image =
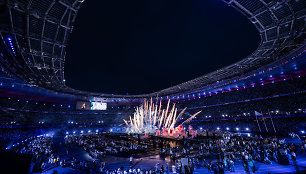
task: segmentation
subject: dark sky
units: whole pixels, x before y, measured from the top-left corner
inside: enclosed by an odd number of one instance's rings
[[[156,91],[187,81],[236,62],[247,56],[256,49],[260,41],[259,35],[255,27],[250,23],[246,17],[220,0],[112,0],[98,0],[94,1],[85,1],[80,10],[71,35],[68,44],[65,66],[66,85],[76,89],[105,93],[120,94],[141,94]]]

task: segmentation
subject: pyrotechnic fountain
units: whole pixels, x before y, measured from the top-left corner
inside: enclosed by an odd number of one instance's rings
[[[133,117],[129,116],[129,121],[125,120],[124,121],[127,126],[127,133],[136,133],[141,134],[145,133],[152,134],[172,135],[176,135],[180,134],[183,130],[182,129],[182,124],[186,123],[190,121],[197,115],[202,111],[197,112],[193,115],[180,124],[179,126],[175,127],[176,123],[180,119],[187,108],[184,108],[178,115],[178,109],[174,106],[177,104],[173,104],[172,108],[170,108],[170,99],[168,101],[166,109],[161,109],[161,101],[154,103],[151,98],[150,103],[145,100],[143,105],[137,107],[134,113]]]

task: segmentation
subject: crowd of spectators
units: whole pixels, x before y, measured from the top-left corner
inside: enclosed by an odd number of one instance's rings
[[[242,165],[246,173],[253,173],[260,170],[256,164],[261,163],[268,165],[275,163],[286,165],[292,164],[298,172],[297,154],[302,154],[306,152],[306,141],[300,141],[300,143],[287,143],[284,139],[268,136],[264,138],[260,136],[243,137],[237,134],[233,134],[226,131],[218,131],[218,134],[210,133],[204,138],[176,140],[171,140],[157,137],[153,137],[146,139],[141,139],[140,137],[122,134],[89,133],[78,135],[65,135],[65,144],[69,149],[73,144],[81,147],[89,153],[92,157],[93,161],[84,161],[74,158],[67,160],[61,160],[57,154],[53,154],[51,149],[52,141],[52,136],[41,135],[23,142],[17,146],[11,148],[12,151],[23,153],[29,153],[34,155],[34,162],[39,166],[40,172],[56,166],[69,167],[79,170],[86,171],[89,173],[110,174],[166,174],[170,172],[184,174],[191,174],[198,169],[206,168],[211,173],[221,174],[227,171],[234,172],[237,165]],[[153,149],[158,149],[161,158],[169,157],[171,162],[164,164],[157,163],[149,169],[145,169],[140,167],[136,167],[138,162],[132,158],[135,155],[143,155]],[[117,169],[107,169],[105,159],[108,155],[124,157],[129,160],[130,164],[128,168],[122,166]]]
[[[223,173],[227,171],[235,172],[234,164],[239,161],[241,161],[246,173],[254,172],[260,169],[255,165],[255,161],[269,165],[273,163],[277,163],[285,165],[293,164],[297,170],[296,154],[304,153],[306,149],[306,140],[300,144],[287,143],[282,139],[278,139],[274,137],[267,138],[257,137],[244,137],[244,138],[237,136],[224,136],[223,138],[215,139],[210,138],[196,142],[191,142],[187,143],[185,142],[183,146],[168,147],[160,150],[160,155],[169,155],[173,162],[172,171],[179,173],[191,173],[198,168],[207,168],[210,172],[219,173]],[[188,163],[183,164],[176,159],[182,159],[184,158],[188,159]],[[211,154],[216,154],[216,159],[212,161]]]
[[[101,158],[105,156],[110,154],[131,155],[137,153],[142,153],[146,151],[147,151],[148,146],[145,144],[137,144],[134,140],[122,139],[115,137],[114,136],[110,137],[104,134],[82,134],[80,135],[67,135],[65,138],[66,145],[67,144],[75,143],[82,147],[87,151],[94,157],[97,158]]]

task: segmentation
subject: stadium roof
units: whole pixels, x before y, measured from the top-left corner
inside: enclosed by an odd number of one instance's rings
[[[65,51],[69,35],[73,30],[73,23],[76,19],[77,13],[83,1],[83,0],[9,0],[5,2],[0,2],[0,6],[4,8],[4,13],[0,13],[0,36],[2,40],[2,44],[7,47],[8,53],[4,60],[3,64],[19,77],[28,83],[61,92],[89,96],[114,97],[139,97],[162,96],[183,92],[203,87],[217,81],[220,81],[244,74],[280,59],[301,46],[305,45],[305,31],[306,1],[298,0],[224,0],[225,3],[241,12],[254,24],[261,36],[261,43],[257,50],[244,59],[236,63],[184,83],[150,94],[124,96],[120,95],[93,93],[71,89],[65,85],[64,74]]]

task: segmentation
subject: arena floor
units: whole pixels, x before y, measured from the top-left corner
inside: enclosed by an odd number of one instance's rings
[[[53,144],[52,149],[54,153],[59,155],[61,159],[70,159],[74,157],[78,160],[82,160],[91,161],[93,160],[88,153],[77,145],[70,146],[66,146],[64,142],[64,136],[55,136],[53,139]],[[156,165],[158,162],[160,166],[163,165],[167,165],[171,166],[170,162],[170,158],[161,158],[158,153],[158,150],[152,151],[143,155],[135,156],[133,162],[135,168],[149,169]],[[292,165],[281,165],[274,162],[270,165],[265,164],[260,162],[256,162],[256,166],[257,170],[256,173],[264,174],[271,173],[296,173],[296,168]],[[130,167],[129,158],[127,157],[120,157],[108,155],[105,159],[107,169],[115,170],[122,166],[126,169]],[[67,173],[80,174],[87,173],[90,171],[82,171],[74,169],[67,167],[68,168],[57,167],[53,168],[51,167],[42,173],[47,174],[52,174],[55,169],[61,174],[69,174]],[[297,156],[297,163],[299,167],[299,171],[302,173],[306,171],[306,154],[301,154]],[[235,162],[235,172],[231,172],[227,171],[226,173],[245,173],[244,169],[241,162]],[[195,169],[194,174],[204,174],[210,172],[205,168],[198,168],[200,169]]]

